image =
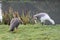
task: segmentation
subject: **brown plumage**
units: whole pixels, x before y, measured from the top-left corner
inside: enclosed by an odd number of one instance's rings
[[[16,14],[18,13],[14,13],[13,15],[14,19],[13,17],[10,23],[10,31],[14,31],[15,28],[18,29],[19,24],[23,23],[22,22],[22,21],[18,15]]]

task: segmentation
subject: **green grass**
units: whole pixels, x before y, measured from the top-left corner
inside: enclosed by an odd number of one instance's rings
[[[60,40],[60,25],[52,26],[54,25],[43,25],[43,26],[39,24],[33,24],[35,25],[28,24],[26,25],[19,25],[18,31],[16,33],[8,32],[9,30],[9,26],[7,25],[0,25],[0,40]]]

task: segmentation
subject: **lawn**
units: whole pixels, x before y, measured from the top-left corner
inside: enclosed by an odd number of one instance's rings
[[[56,26],[50,25],[44,25],[42,26],[41,24],[37,24],[31,25],[32,24],[28,24],[26,25],[19,25],[18,31],[14,33],[10,32],[9,31],[9,26],[7,25],[0,25],[0,40],[60,40],[60,25],[54,25]]]

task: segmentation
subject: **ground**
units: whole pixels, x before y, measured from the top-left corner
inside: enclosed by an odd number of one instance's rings
[[[32,24],[28,24],[26,25],[19,25],[18,31],[14,33],[10,32],[9,31],[9,26],[7,25],[0,25],[0,40],[60,40],[60,25],[55,25],[57,26],[51,25],[44,25],[42,26],[41,24],[37,24],[31,25]]]

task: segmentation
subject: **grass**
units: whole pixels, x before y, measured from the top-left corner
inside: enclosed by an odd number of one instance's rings
[[[9,26],[7,25],[0,25],[0,40],[60,40],[60,25],[52,26],[54,25],[43,25],[43,26],[39,24],[33,24],[35,25],[28,24],[26,25],[19,25],[18,31],[16,33],[8,32],[9,30]]]

